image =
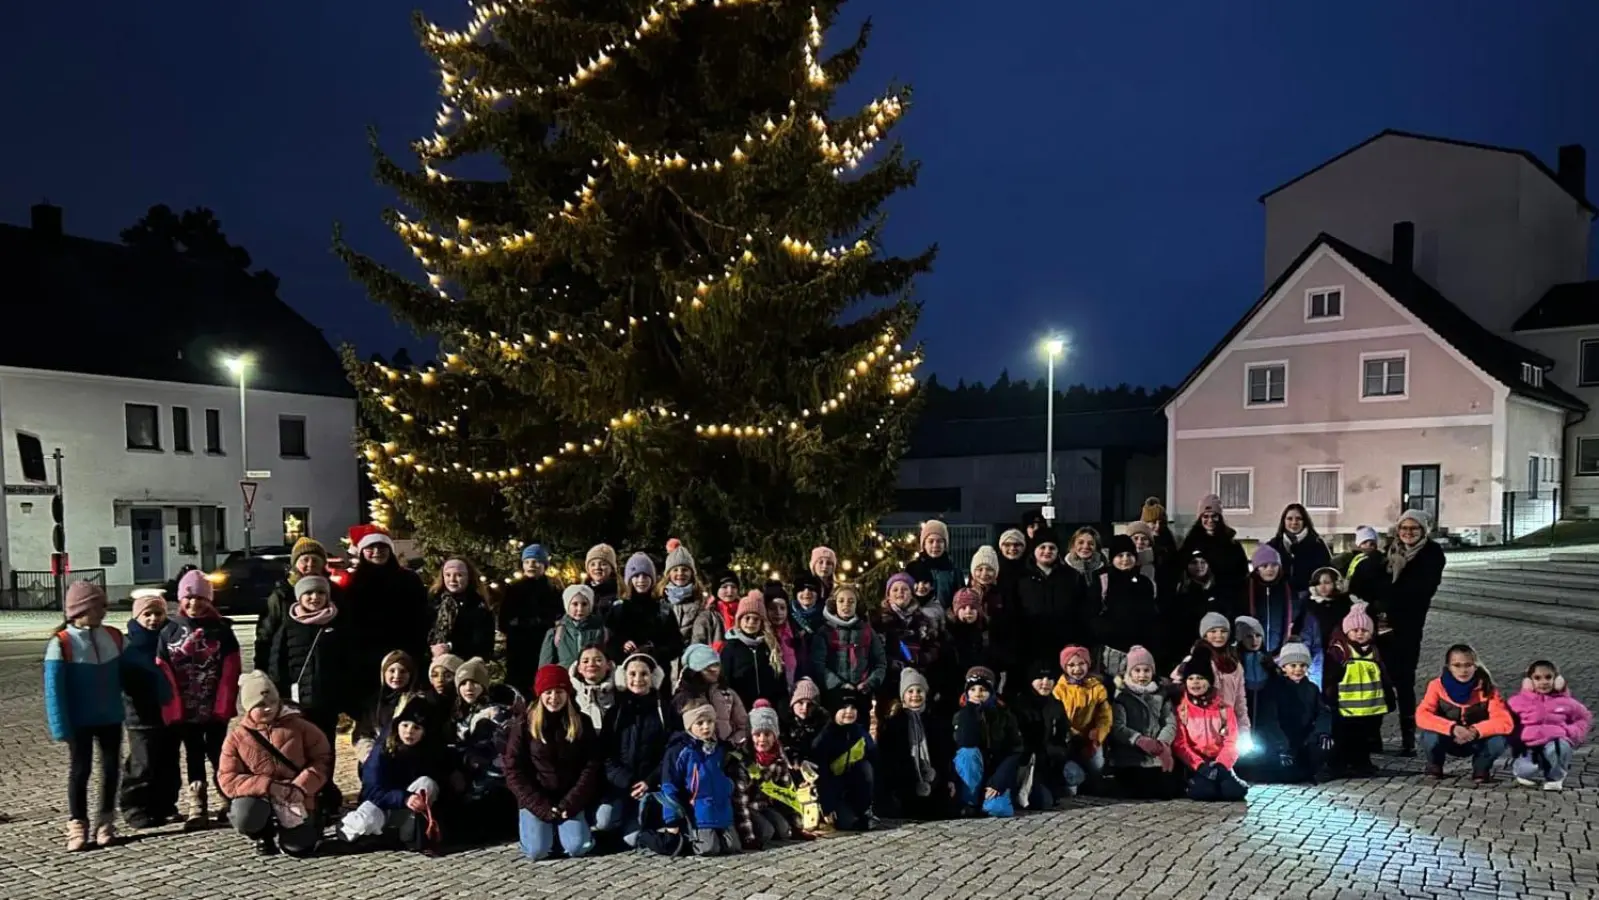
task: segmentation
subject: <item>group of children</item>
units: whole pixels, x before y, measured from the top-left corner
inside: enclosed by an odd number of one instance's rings
[[[284,620],[303,628],[242,677],[238,644],[199,572],[183,579],[173,615],[159,595],[138,596],[126,636],[105,625],[106,595],[83,582],[67,591],[66,624],[46,650],[46,702],[52,735],[70,747],[68,850],[113,843],[121,731],[126,723],[132,747],[121,797],[128,824],[146,828],[172,820],[185,793],[188,829],[207,824],[205,761],[212,762],[228,820],[264,853],[313,854],[329,824],[347,841],[385,843],[427,853],[515,836],[525,857],[581,856],[609,843],[672,855],[721,855],[837,830],[871,830],[882,817],[913,819],[1013,815],[1020,809],[1049,809],[1082,790],[1143,798],[1244,799],[1250,783],[1372,774],[1381,718],[1397,705],[1367,605],[1342,597],[1337,569],[1315,572],[1319,640],[1302,641],[1304,617],[1271,591],[1283,561],[1256,554],[1249,614],[1231,618],[1205,602],[1209,557],[1196,551],[1180,590],[1191,595],[1155,623],[1149,537],[1117,536],[1107,562],[1092,532],[1074,534],[1063,566],[1049,529],[1009,532],[974,555],[965,587],[948,557],[948,531],[935,521],[923,527],[920,558],[889,580],[879,608],[868,613],[858,586],[835,577],[837,556],[822,546],[795,583],[746,591],[731,573],[706,591],[687,547],[670,543],[662,578],[647,553],[634,553],[620,573],[610,546],[590,550],[582,582],[561,588],[546,572],[548,557],[536,544],[523,551],[523,571],[492,611],[474,596],[468,564],[440,577],[449,594],[418,652],[412,640],[384,655],[376,673],[356,672],[349,740],[360,769],[360,795],[348,805],[332,782],[336,710],[307,694],[320,640],[334,641],[331,585],[314,573],[297,578]],[[1550,662],[1533,663],[1519,695],[1505,702],[1469,647],[1455,646],[1415,712],[1433,776],[1449,755],[1470,756],[1479,782],[1510,747],[1517,781],[1559,790],[1590,720]],[[1083,636],[1036,658],[1058,572],[1092,586],[1095,603],[1060,620]],[[101,805],[91,824],[86,804],[93,747],[102,753]],[[1174,616],[1199,638],[1182,651],[1161,644]],[[1157,654],[1177,663],[1163,680]]]

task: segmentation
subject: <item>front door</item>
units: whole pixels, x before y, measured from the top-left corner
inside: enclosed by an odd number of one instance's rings
[[[1435,465],[1402,466],[1402,491],[1401,504],[1402,510],[1417,509],[1430,515],[1433,528],[1437,527],[1439,520],[1439,502],[1440,466]]]
[[[136,584],[159,583],[165,581],[164,558],[165,548],[162,510],[158,508],[134,508],[130,512],[133,558],[133,577]]]

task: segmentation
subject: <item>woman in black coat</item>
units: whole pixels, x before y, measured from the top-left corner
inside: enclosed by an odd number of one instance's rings
[[[1179,556],[1186,562],[1197,549],[1206,559],[1222,600],[1236,611],[1239,607],[1250,570],[1243,548],[1236,540],[1236,532],[1224,520],[1219,497],[1213,494],[1205,497],[1200,502],[1196,524],[1190,529],[1181,546]]]
[[[1015,588],[1012,619],[1013,663],[1023,665],[1032,660],[1056,658],[1065,645],[1088,642],[1087,612],[1084,608],[1084,579],[1060,557],[1058,541],[1052,528],[1044,527],[1034,533],[1034,559]],[[1013,667],[1007,686],[1012,690],[1018,689],[1015,679],[1023,675]]]
[[[416,573],[402,566],[394,553],[392,537],[371,525],[351,528],[351,540],[360,557],[346,585],[342,615],[349,617],[342,625],[349,631],[348,646],[352,671],[365,673],[377,670],[385,656],[395,650],[403,651],[415,660],[431,659],[426,640],[431,624],[426,587]],[[364,707],[374,696],[373,692],[351,700],[355,711]]]

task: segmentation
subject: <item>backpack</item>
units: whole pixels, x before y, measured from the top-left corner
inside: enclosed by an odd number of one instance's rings
[[[73,655],[71,638],[66,629],[61,629],[56,635],[61,651],[62,661],[68,663],[73,662]],[[108,626],[99,626],[109,633],[117,649],[119,656],[123,649],[123,636],[118,629]]]

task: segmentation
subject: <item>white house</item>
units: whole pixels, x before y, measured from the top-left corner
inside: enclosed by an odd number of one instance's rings
[[[336,355],[319,331],[243,272],[62,234],[60,209],[36,206],[31,229],[0,225],[0,262],[15,278],[0,291],[7,337],[0,345],[0,466],[6,500],[0,507],[0,583],[13,587],[13,572],[49,571],[53,529],[51,503],[57,481],[53,452],[61,450],[66,548],[73,570],[102,569],[111,588],[166,581],[188,562],[208,569],[222,555],[245,545],[243,481],[254,471],[252,546],[281,545],[304,533],[331,540],[359,520],[358,467],[352,447],[356,423],[355,400]],[[241,405],[237,376],[223,360],[248,357],[244,400],[246,455],[241,452]]]

